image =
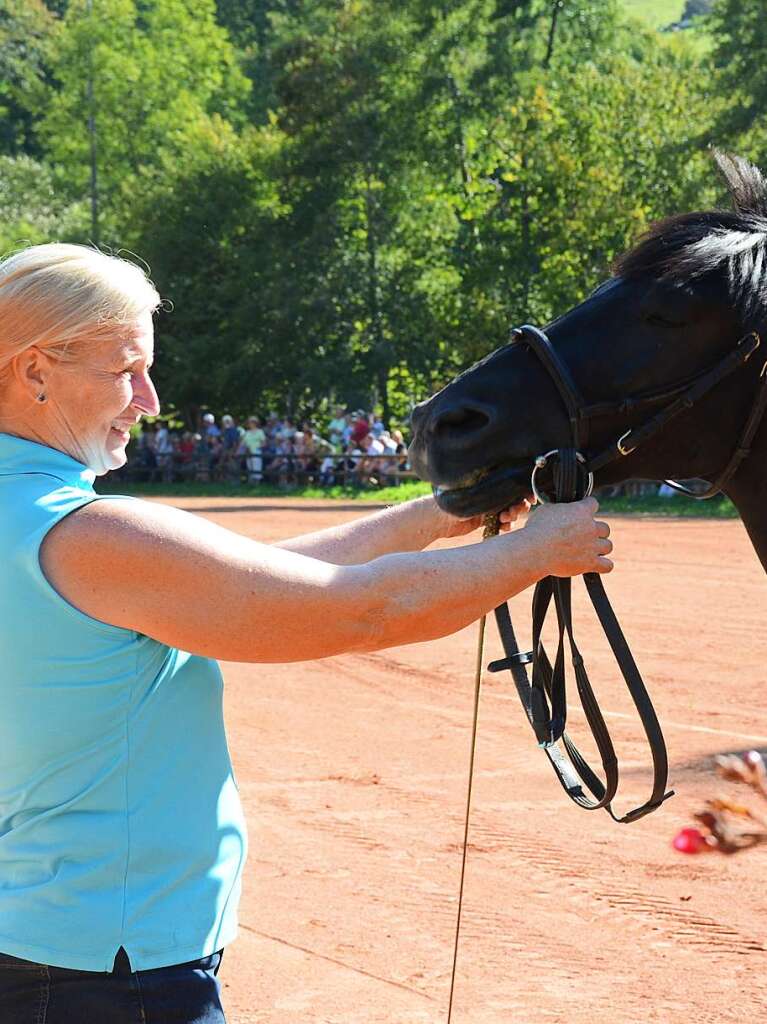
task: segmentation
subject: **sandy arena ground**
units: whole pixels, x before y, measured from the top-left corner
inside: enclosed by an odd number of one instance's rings
[[[739,522],[639,520],[612,518],[618,566],[606,586],[656,704],[666,734],[676,797],[640,823],[617,826],[603,812],[587,813],[570,804],[533,738],[507,676],[484,676],[454,1024],[614,1024],[741,1021],[764,1011],[767,1001],[766,848],[727,858],[712,854],[684,858],[669,843],[706,796],[729,789],[712,774],[715,754],[767,747],[766,639],[761,626],[767,595],[764,576]],[[224,665],[229,741],[250,826],[251,852],[244,885],[240,937],[227,951],[221,974],[230,1024],[441,1024],[446,1020],[467,782],[476,626],[436,643],[290,666]],[[646,796],[649,756],[588,607],[579,603],[576,634],[602,701],[623,767],[624,808]],[[177,503],[258,540],[273,541],[365,514],[364,507],[315,502],[191,499]],[[520,637],[529,637],[528,598],[513,601]],[[501,650],[491,623],[486,663]],[[576,741],[584,719],[571,714]]]

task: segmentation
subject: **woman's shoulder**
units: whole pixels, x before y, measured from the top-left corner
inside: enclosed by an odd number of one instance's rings
[[[54,522],[80,506],[93,500],[93,490],[76,486],[70,482],[45,473],[29,472],[30,473],[0,474],[0,531],[7,541],[15,534],[37,529],[47,522]]]
[[[92,493],[86,496],[80,507],[72,509],[77,514],[69,515],[58,524],[55,533],[60,540],[81,541],[92,545],[98,541],[114,543],[130,543],[140,535],[160,538],[169,530],[177,529],[182,521],[186,526],[199,520],[190,513],[158,501],[153,501],[125,495],[103,495]],[[48,500],[59,500],[66,501],[68,496],[63,493],[50,495]]]

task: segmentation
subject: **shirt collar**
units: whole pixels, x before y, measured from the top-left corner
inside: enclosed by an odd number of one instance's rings
[[[61,451],[15,435],[0,433],[0,476],[28,473],[41,473],[53,476],[74,487],[85,490],[91,490],[96,474],[80,462]]]

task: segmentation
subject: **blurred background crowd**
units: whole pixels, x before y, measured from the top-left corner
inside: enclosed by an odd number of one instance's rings
[[[128,450],[128,462],[119,475],[126,479],[139,482],[219,481],[234,484],[273,484],[286,488],[312,483],[322,486],[342,484],[370,487],[398,484],[402,479],[415,477],[408,464],[406,444],[401,430],[387,429],[378,415],[361,410],[350,411],[339,405],[322,431],[311,421],[298,421],[271,411],[265,416],[251,415],[241,424],[229,413],[219,418],[212,412],[202,413],[197,430],[174,429],[173,424],[162,421],[138,426]]]
[[[250,415],[241,424],[230,413],[217,417],[212,411],[202,413],[196,431],[177,427],[173,420],[138,424],[129,447],[127,465],[109,475],[125,481],[144,483],[217,482],[236,486],[267,484],[288,490],[308,485],[327,487],[338,485],[365,488],[396,486],[405,480],[418,479],[409,464],[406,442],[401,429],[388,429],[378,414],[335,406],[328,421],[319,426],[313,421],[299,421],[272,411],[264,416]],[[653,494],[671,498],[677,493],[664,482],[630,481],[600,489],[600,497],[636,497]]]

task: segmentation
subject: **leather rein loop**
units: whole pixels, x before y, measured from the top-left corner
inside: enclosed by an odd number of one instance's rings
[[[674,791],[667,791],[668,763],[666,746],[654,707],[598,574],[585,573],[584,584],[638,714],[649,745],[653,766],[652,792],[646,801],[619,817],[611,809],[619,784],[619,767],[614,747],[573,634],[571,578],[546,577],[536,585],[533,598],[533,651],[520,652],[506,602],[494,610],[505,656],[487,666],[490,672],[509,670],[526,714],[539,744],[545,751],[563,788],[575,803],[586,810],[605,809],[617,823],[633,822],[659,807]],[[536,458],[530,481],[536,497],[541,496],[535,474],[552,463],[555,501],[574,501],[591,491],[594,473],[615,460],[627,456],[660,432],[675,416],[687,409],[745,363],[761,345],[757,332],[746,334],[732,351],[712,368],[679,385],[613,403],[585,404],[572,378],[543,331],[529,324],[512,330],[512,341],[527,344],[547,371],[567,410],[572,440],[571,446],[561,447]],[[591,418],[628,411],[640,406],[665,401],[666,406],[641,425],[629,429],[604,450],[588,457],[582,450],[587,444]],[[703,496],[669,480],[672,485],[695,497],[708,497],[719,491],[745,458],[767,407],[767,362],[761,371],[758,391],[735,450],[724,468]],[[599,778],[567,734],[566,662],[568,650],[583,711],[601,760],[603,778]],[[554,662],[550,660],[542,639],[544,624],[552,604],[557,618],[558,638]]]
[[[570,578],[548,577],[536,584],[533,599],[533,651],[525,654],[519,651],[507,603],[496,608],[495,616],[506,657],[487,666],[492,673],[509,668],[522,704],[539,743],[546,753],[558,779],[570,798],[585,810],[605,809],[616,822],[625,823],[637,820],[660,806],[674,791],[667,791],[668,763],[665,741],[651,701],[598,574],[586,573],[584,582],[639,716],[650,748],[653,765],[652,792],[646,801],[619,817],[613,812],[612,803],[618,790],[619,768],[613,744],[573,633]],[[591,767],[567,733],[566,663],[568,650],[582,707],[601,760],[603,780]],[[575,448],[559,449],[554,469],[555,501],[574,501],[582,494],[582,473]],[[553,602],[558,628],[557,650],[554,661],[550,660],[542,639],[543,626]],[[529,678],[526,664],[532,664],[532,672]]]

